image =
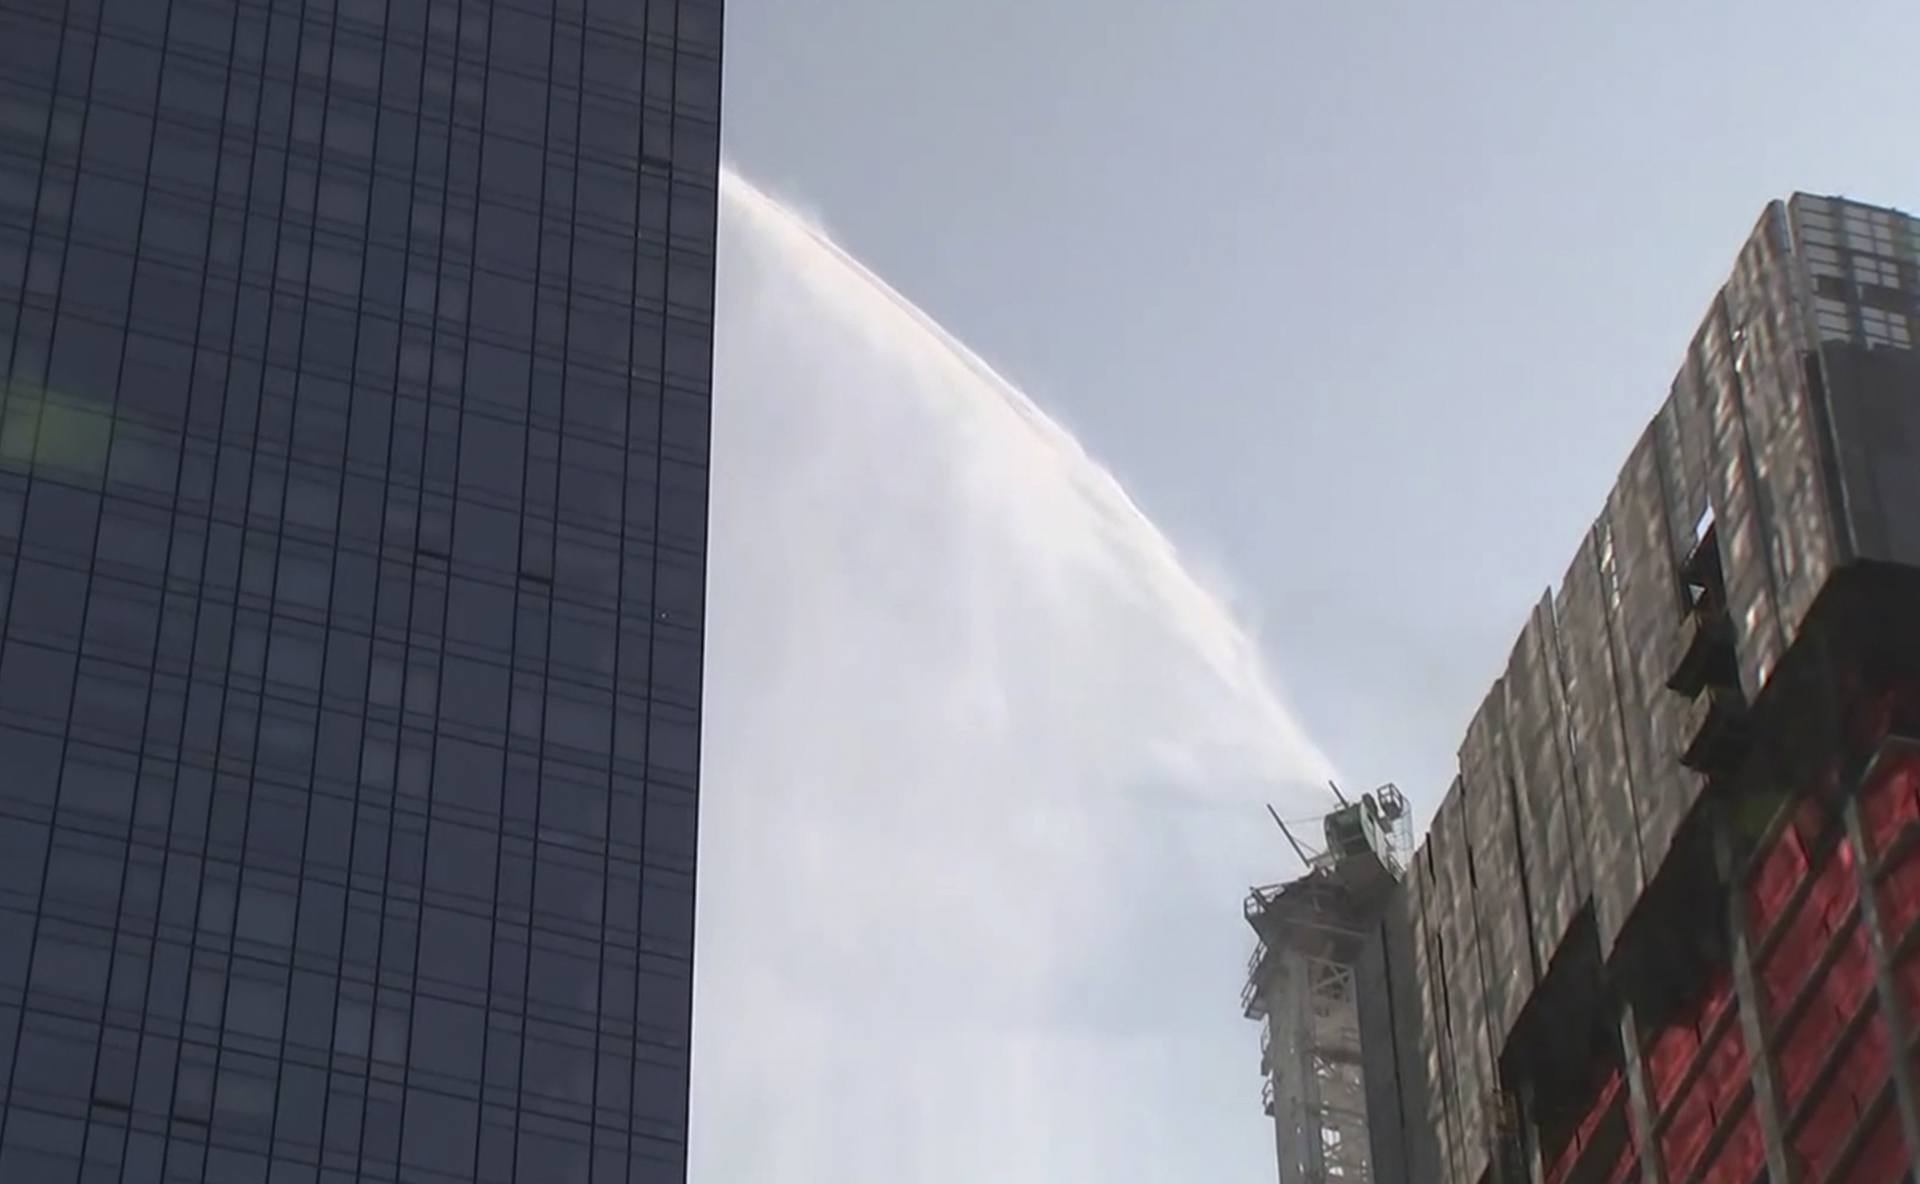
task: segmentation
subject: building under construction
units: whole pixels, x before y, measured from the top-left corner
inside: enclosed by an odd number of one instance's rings
[[[1408,849],[1406,801],[1391,784],[1327,816],[1322,823],[1324,849],[1310,852],[1275,815],[1308,873],[1286,884],[1252,890],[1246,902],[1246,917],[1259,936],[1241,1000],[1246,1016],[1263,1021],[1261,1066],[1266,1076],[1263,1104],[1275,1122],[1281,1184],[1369,1179],[1370,1149],[1356,969],[1373,935],[1373,919],[1399,881]]]
[[[1405,864],[1374,826],[1388,811],[1380,794],[1331,818],[1326,848],[1300,880],[1250,896],[1247,913],[1261,939],[1244,1004],[1266,1024],[1263,1058],[1284,1183],[1473,1184],[1898,1184],[1915,1179],[1920,1139],[1920,369],[1920,222],[1890,211],[1805,194],[1768,208],[1694,338],[1681,371],[1557,589],[1538,604],[1460,746],[1458,776]]]

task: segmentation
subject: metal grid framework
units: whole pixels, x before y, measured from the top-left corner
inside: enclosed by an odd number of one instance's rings
[[[1260,938],[1250,961],[1242,1002],[1247,1017],[1262,1020],[1263,1104],[1274,1123],[1280,1184],[1372,1184],[1373,1174],[1358,965],[1363,954],[1369,918],[1400,875],[1405,857],[1405,799],[1389,784],[1324,819],[1328,848],[1315,854],[1301,850],[1310,871],[1291,883],[1253,890],[1246,903],[1246,917]]]
[[[1268,1078],[1263,1095],[1267,1112],[1275,1122],[1281,1184],[1328,1184],[1333,1181],[1368,1182],[1372,1180],[1355,972],[1353,965],[1283,946],[1270,957],[1262,1007],[1266,1023],[1263,1046]]]
[[[1804,262],[1810,282],[1817,337],[1823,342],[1910,350],[1920,338],[1920,302],[1916,302],[1916,263],[1920,263],[1920,222],[1897,212],[1837,199],[1800,195],[1791,203],[1797,252]]]

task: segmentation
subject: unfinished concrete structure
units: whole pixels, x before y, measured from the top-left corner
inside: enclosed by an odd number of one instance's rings
[[[1557,590],[1539,602],[1461,745],[1458,775],[1401,880],[1366,912],[1354,962],[1372,1180],[1387,1184],[1619,1184],[1894,1184],[1915,1178],[1920,994],[1920,464],[1920,223],[1895,212],[1804,194],[1768,208],[1695,336],[1682,369]]]

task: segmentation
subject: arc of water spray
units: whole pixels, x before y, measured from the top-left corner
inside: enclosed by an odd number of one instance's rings
[[[1330,760],[1305,734],[1268,676],[1257,645],[1214,592],[1203,586],[1181,560],[1174,545],[1107,467],[1091,456],[1082,444],[1003,374],[831,238],[824,230],[763,190],[728,163],[721,172],[722,197],[766,228],[832,265],[826,272],[839,271],[884,304],[886,311],[935,345],[942,354],[976,379],[1054,455],[1056,463],[1082,487],[1088,505],[1101,515],[1105,531],[1125,539],[1129,556],[1146,562],[1149,586],[1174,624],[1224,683],[1268,705],[1275,746],[1296,754],[1299,761],[1283,771],[1289,776],[1308,765],[1329,780],[1335,774]]]
[[[1258,805],[1313,797],[1328,764],[1282,703],[1256,645],[1106,468],[1003,376],[811,224],[731,171],[723,175],[714,452],[694,1060],[694,1177],[702,1184],[808,1184],[816,1180],[1037,1184],[1092,1178],[1122,1184],[1241,1176],[1271,1162],[1271,1133],[1259,1119],[1238,997],[1247,941],[1239,900],[1282,859]]]

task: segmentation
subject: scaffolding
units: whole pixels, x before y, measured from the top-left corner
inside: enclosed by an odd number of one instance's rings
[[[1323,818],[1324,849],[1311,853],[1281,824],[1307,868],[1306,875],[1284,884],[1253,889],[1246,900],[1246,917],[1259,939],[1249,963],[1242,1004],[1246,1017],[1262,1021],[1263,1108],[1274,1121],[1280,1184],[1371,1184],[1372,1171],[1355,968],[1376,907],[1400,872],[1406,849],[1406,802],[1390,784]]]

